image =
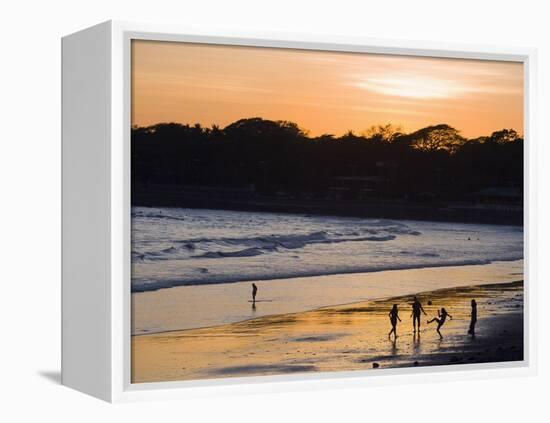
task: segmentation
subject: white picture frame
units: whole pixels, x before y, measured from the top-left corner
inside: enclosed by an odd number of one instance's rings
[[[523,48],[470,45],[302,34],[236,31],[109,21],[65,37],[62,41],[62,141],[62,384],[110,402],[176,398],[222,394],[251,393],[426,382],[533,375],[536,371],[536,257],[535,252],[536,200],[535,195],[536,173],[535,165],[536,143],[534,139],[536,80],[536,50]],[[381,369],[375,373],[362,371],[275,376],[261,376],[224,379],[130,384],[130,155],[130,43],[133,39],[338,51],[523,62],[525,71],[524,137],[525,141],[524,167],[525,299],[525,358],[523,362],[461,365],[398,369]]]

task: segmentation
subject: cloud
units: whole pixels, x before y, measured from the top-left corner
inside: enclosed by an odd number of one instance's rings
[[[464,88],[455,82],[442,79],[438,79],[419,76],[400,75],[399,74],[389,76],[364,78],[354,82],[352,85],[366,90],[385,95],[391,96],[423,99],[440,98],[452,98],[460,96],[464,93]]]
[[[480,81],[458,78],[449,79],[434,77],[418,74],[395,73],[377,76],[368,77],[354,76],[354,81],[347,84],[372,92],[388,96],[421,99],[450,99],[464,97],[470,94],[493,94],[500,95],[522,93],[518,88],[500,86]]]

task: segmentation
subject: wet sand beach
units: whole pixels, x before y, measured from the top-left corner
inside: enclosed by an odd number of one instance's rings
[[[132,335],[148,334],[180,330],[194,329],[229,324],[270,315],[278,315],[303,312],[338,304],[347,304],[401,296],[461,286],[513,282],[523,277],[523,260],[515,260],[473,265],[432,267],[361,273],[327,275],[255,281],[259,289],[257,307],[251,309],[251,282],[183,286],[148,292],[132,293]]]
[[[267,375],[312,372],[324,372],[377,369],[401,367],[512,361],[523,361],[523,280],[507,283],[440,289],[417,294],[427,314],[421,318],[422,326],[420,334],[413,335],[411,312],[412,295],[327,307],[304,312],[264,316],[240,322],[211,327],[132,336],[132,383]],[[425,321],[437,316],[437,309],[445,307],[452,316],[441,329],[444,339],[439,339],[435,324],[427,325]],[[401,321],[397,326],[397,340],[387,338],[391,328],[388,314],[393,304],[398,304]],[[470,321],[470,301],[474,297],[478,304],[478,319],[475,338],[467,334]]]

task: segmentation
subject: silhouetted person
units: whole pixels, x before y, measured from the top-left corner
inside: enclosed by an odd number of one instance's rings
[[[397,304],[394,304],[390,312],[389,313],[390,320],[392,327],[391,331],[389,332],[388,337],[391,337],[392,332],[394,334],[394,338],[397,338],[396,328],[398,319],[401,323],[401,320],[398,315],[398,311]]]
[[[418,325],[418,332],[420,332],[420,321],[421,313],[426,314],[420,302],[417,298],[416,295],[413,300],[412,307],[412,312],[411,317],[413,317],[413,332],[416,332]]]
[[[438,314],[439,318],[434,318],[426,322],[429,324],[435,321],[438,325],[436,329],[441,339],[443,338],[442,333],[441,335],[440,328],[442,327],[446,320],[447,316],[452,320],[452,316],[444,309],[446,308],[441,308],[441,311],[438,310]]]
[[[256,301],[256,297],[258,289],[255,283],[252,283],[252,293],[253,303],[254,305]]]
[[[475,337],[475,327],[477,320],[477,304],[474,298],[471,301],[471,317],[470,326],[468,332],[470,334]]]

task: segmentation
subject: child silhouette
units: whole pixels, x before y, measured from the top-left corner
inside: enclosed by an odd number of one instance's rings
[[[452,320],[452,316],[444,309],[446,308],[441,308],[441,310],[438,310],[438,317],[440,318],[434,318],[426,322],[429,324],[433,322],[437,322],[438,325],[436,329],[441,339],[443,338],[442,333],[441,335],[440,328],[442,327],[446,320],[447,316]]]

